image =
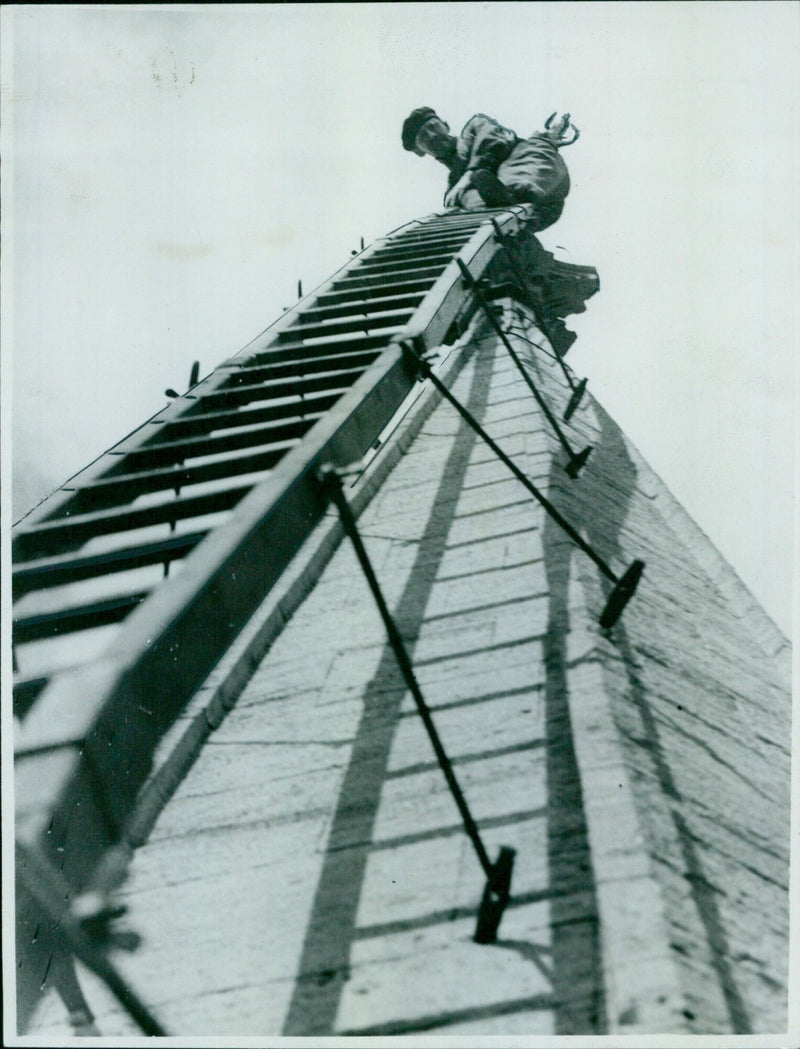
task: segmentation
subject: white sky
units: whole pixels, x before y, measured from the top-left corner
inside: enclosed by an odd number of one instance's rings
[[[400,127],[412,107],[430,104],[457,130],[476,111],[487,112],[523,135],[539,128],[552,110],[570,111],[583,136],[565,155],[574,183],[562,218],[541,240],[569,261],[597,266],[602,290],[569,325],[580,334],[569,361],[785,631],[790,632],[798,279],[798,167],[800,7],[793,3],[665,3],[392,4],[109,7],[23,6],[3,9],[3,390],[12,407],[15,517],[162,406],[165,386],[185,387],[195,357],[205,375],[271,323],[295,298],[298,278],[307,292],[347,261],[352,249],[441,206],[445,169],[401,150]]]

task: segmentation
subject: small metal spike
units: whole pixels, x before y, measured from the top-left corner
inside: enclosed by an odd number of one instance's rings
[[[563,420],[567,422],[577,408],[585,391],[588,379],[584,378],[575,386],[567,406],[563,414]]]

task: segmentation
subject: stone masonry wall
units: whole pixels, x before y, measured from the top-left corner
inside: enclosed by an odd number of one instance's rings
[[[171,1034],[252,1036],[415,1033],[523,1035],[761,1031],[785,1028],[788,852],[788,700],[785,648],[778,634],[602,409],[587,396],[565,431],[576,447],[595,446],[579,480],[567,478],[562,451],[499,340],[478,319],[444,366],[454,392],[618,573],[636,556],[648,563],[639,590],[611,632],[596,625],[608,588],[595,567],[446,403],[426,389],[349,496],[362,511],[359,526],[453,765],[492,856],[502,844],[516,848],[512,893],[495,945],[479,946],[472,939],[484,878],[395,661],[354,554],[329,515],[285,583],[165,742],[160,770],[144,795],[125,901],[144,945],[119,964]],[[502,318],[559,416],[570,392],[529,312],[507,301]],[[81,974],[101,1032],[110,1036],[136,1032],[101,985]],[[43,1002],[33,1030],[47,1036],[66,1029],[63,1009],[53,995]]]

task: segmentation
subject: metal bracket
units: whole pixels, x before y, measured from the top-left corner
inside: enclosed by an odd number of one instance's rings
[[[507,846],[501,846],[498,858],[493,867],[493,878],[487,881],[479,909],[476,930],[474,936],[475,942],[483,944],[492,943],[496,941],[499,924],[510,897],[510,888],[515,854],[515,850]]]
[[[641,576],[645,566],[644,562],[640,560],[634,560],[622,577],[618,579],[613,588],[600,618],[600,625],[605,629],[609,629],[614,625],[637,588]]]

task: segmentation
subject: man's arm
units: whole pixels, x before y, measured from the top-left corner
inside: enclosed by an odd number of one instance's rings
[[[444,198],[444,206],[449,208],[460,206],[462,194],[472,185],[472,170],[467,170],[447,193]]]

